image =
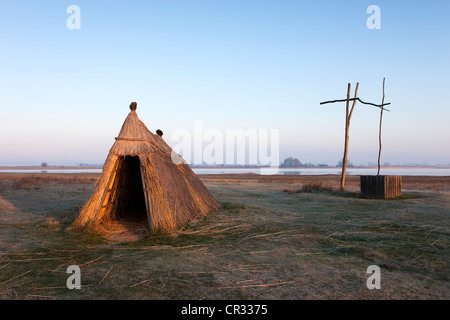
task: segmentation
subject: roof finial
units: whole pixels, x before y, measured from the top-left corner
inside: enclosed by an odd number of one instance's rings
[[[130,109],[133,111],[135,111],[137,107],[137,103],[136,102],[132,102],[130,105]]]

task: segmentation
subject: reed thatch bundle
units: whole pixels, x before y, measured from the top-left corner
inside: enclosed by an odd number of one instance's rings
[[[165,142],[161,135],[151,133],[135,112],[137,105],[133,102],[130,106],[131,111],[127,117],[116,140],[109,153],[93,194],[89,201],[85,204],[73,225],[74,228],[100,226],[103,230],[119,219],[147,219],[150,230],[172,231],[193,218],[203,216],[218,209],[219,204],[192,170]]]

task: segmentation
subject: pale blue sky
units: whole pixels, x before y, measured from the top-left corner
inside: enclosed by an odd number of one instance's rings
[[[169,144],[174,145],[170,138],[173,131],[182,128],[192,131],[195,121],[202,121],[204,129],[280,129],[280,159],[293,155],[303,162],[336,164],[342,158],[344,131],[344,104],[320,106],[318,102],[346,97],[347,83],[360,83],[359,95],[363,100],[381,103],[382,78],[386,76],[386,101],[392,103],[383,123],[383,161],[395,163],[450,164],[450,1],[381,1],[377,0],[319,1],[207,0],[111,1],[48,1],[0,1],[0,165],[33,165],[46,161],[50,164],[74,165],[81,162],[102,164],[127,114],[130,101],[137,101],[139,116],[151,130],[162,129]],[[349,159],[356,163],[377,162],[379,109],[358,104],[353,116],[350,131]],[[72,4],[79,5],[81,12],[81,30],[70,30],[66,27],[67,7]],[[369,30],[366,25],[368,5],[378,5],[381,10],[381,30]]]

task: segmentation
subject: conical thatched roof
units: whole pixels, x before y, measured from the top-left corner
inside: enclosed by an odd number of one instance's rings
[[[204,185],[180,156],[173,152],[163,139],[161,130],[159,135],[151,133],[145,125],[140,121],[136,112],[136,103],[131,103],[131,111],[127,117],[115,142],[110,151],[92,197],[85,205],[72,226],[76,227],[97,226],[101,225],[104,230],[108,223],[124,218],[131,218],[146,219],[151,230],[173,231],[184,223],[195,217],[203,216],[221,207]]]

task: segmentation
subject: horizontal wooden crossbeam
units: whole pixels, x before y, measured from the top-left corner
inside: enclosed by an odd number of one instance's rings
[[[383,107],[392,104],[390,103],[386,103],[379,105],[367,102],[362,101],[360,98],[350,98],[349,101],[353,101],[356,100],[364,104],[371,105],[377,107],[385,109],[384,110],[389,111],[391,111],[387,109]],[[345,102],[348,100],[346,99],[339,99],[341,100],[336,100],[321,102],[320,105],[331,103],[340,102]]]

